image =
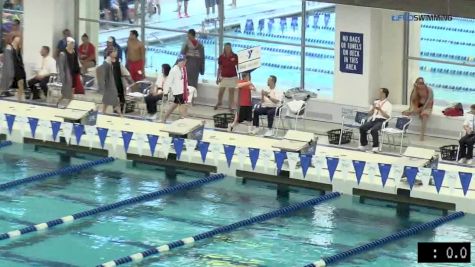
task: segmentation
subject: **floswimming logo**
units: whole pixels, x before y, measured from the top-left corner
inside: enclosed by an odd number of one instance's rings
[[[405,14],[393,15],[391,17],[392,21],[396,21],[394,22],[401,21],[448,21],[452,21],[453,17],[450,15],[446,15],[426,14],[415,14],[403,13]]]

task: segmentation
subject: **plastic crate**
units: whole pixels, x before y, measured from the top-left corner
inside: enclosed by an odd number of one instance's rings
[[[329,143],[332,144],[337,145],[339,144],[341,129],[335,129],[327,132],[328,138]],[[354,132],[345,130],[343,133],[341,141],[341,144],[346,144],[350,142],[351,142],[352,137],[353,133]]]
[[[125,113],[133,113],[135,110],[136,105],[137,105],[136,101],[132,100],[128,100],[128,98],[125,103]]]
[[[456,145],[448,145],[440,147],[440,152],[442,160],[452,161],[456,161],[457,160],[457,156],[458,146]]]
[[[233,122],[235,118],[235,114],[231,113],[221,113],[213,116],[214,124],[215,127],[218,128],[224,128],[224,129],[228,128],[228,124]]]

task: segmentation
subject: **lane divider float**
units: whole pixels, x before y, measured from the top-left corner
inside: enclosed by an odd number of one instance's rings
[[[340,197],[341,194],[337,192],[333,192],[322,196],[295,204],[276,210],[240,221],[235,223],[220,227],[214,229],[194,236],[185,238],[157,247],[111,261],[98,265],[98,267],[112,267],[132,262],[140,262],[145,258],[153,255],[162,253],[185,245],[191,244],[204,239],[210,238],[216,235],[231,232],[240,228],[281,216],[305,208],[317,205],[326,201]]]
[[[337,262],[342,260],[353,256],[359,254],[364,253],[372,249],[380,247],[392,242],[408,237],[413,236],[417,234],[422,231],[433,229],[441,225],[464,216],[464,212],[456,212],[454,213],[434,220],[426,223],[417,225],[380,239],[371,242],[363,245],[337,254],[329,257],[323,257],[318,261],[304,266],[307,267],[323,267],[331,265]]]
[[[87,162],[82,164],[74,165],[56,170],[32,176],[25,178],[15,180],[0,184],[0,191],[8,189],[21,185],[41,181],[58,175],[71,174],[76,173],[86,169],[92,168],[92,167],[113,162],[115,159],[111,157],[106,157],[108,158],[103,158],[98,160],[92,161]]]
[[[0,240],[6,240],[33,232],[49,229],[62,224],[70,223],[79,219],[126,206],[136,204],[153,200],[164,195],[170,194],[198,187],[208,183],[220,180],[224,178],[224,174],[217,174],[205,178],[169,187],[156,191],[120,201],[77,213],[46,222],[33,225],[20,229],[0,234]]]

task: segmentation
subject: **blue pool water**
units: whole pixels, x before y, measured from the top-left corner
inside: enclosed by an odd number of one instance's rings
[[[153,201],[112,211],[80,220],[68,225],[63,225],[42,233],[32,233],[13,240],[0,241],[0,266],[91,266],[209,230],[318,196],[318,192],[296,188],[292,188],[289,199],[276,198],[276,185],[248,181],[245,185],[238,179],[229,177],[221,181],[205,185],[199,188],[166,196]],[[146,259],[143,266],[301,266],[319,259],[407,228],[415,224],[429,221],[441,216],[441,212],[413,207],[409,217],[396,216],[395,204],[368,201],[364,204],[349,195],[291,214],[248,227],[198,243],[191,247],[184,247],[163,255]],[[0,192],[0,231],[5,232],[68,215],[73,213],[157,190],[178,183],[182,183],[205,176],[199,173],[177,170],[177,180],[169,180],[161,167],[140,165],[133,167],[129,162],[117,161],[67,177],[58,177],[7,191]],[[470,241],[474,239],[475,229],[475,216],[467,215],[461,219],[348,260],[337,266],[425,266],[417,264],[417,241]],[[41,149],[35,152],[32,146],[15,145],[0,150],[0,183],[53,169],[69,164],[60,162],[59,151]],[[89,156],[71,159],[72,165],[96,158]]]

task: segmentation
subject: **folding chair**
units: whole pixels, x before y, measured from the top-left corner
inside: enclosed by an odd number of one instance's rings
[[[366,112],[356,111],[356,113],[353,119],[354,120],[348,120],[348,116],[342,116],[341,130],[340,132],[339,145],[341,145],[343,133],[345,130],[349,130],[353,131],[355,129],[359,129],[366,121],[368,116],[368,112]]]
[[[382,149],[385,134],[387,136],[388,136],[388,143],[389,143],[395,147],[396,147],[395,138],[395,136],[400,135],[400,154],[402,154],[402,150],[404,138],[406,136],[408,127],[409,127],[412,120],[410,117],[404,116],[400,116],[396,117],[393,117],[387,120],[383,125],[383,127],[381,131],[382,137],[381,136],[382,141],[380,144],[380,148]],[[395,121],[394,127],[389,127],[387,126],[391,124],[390,123]],[[389,137],[392,137],[392,142],[390,142],[390,138]]]

